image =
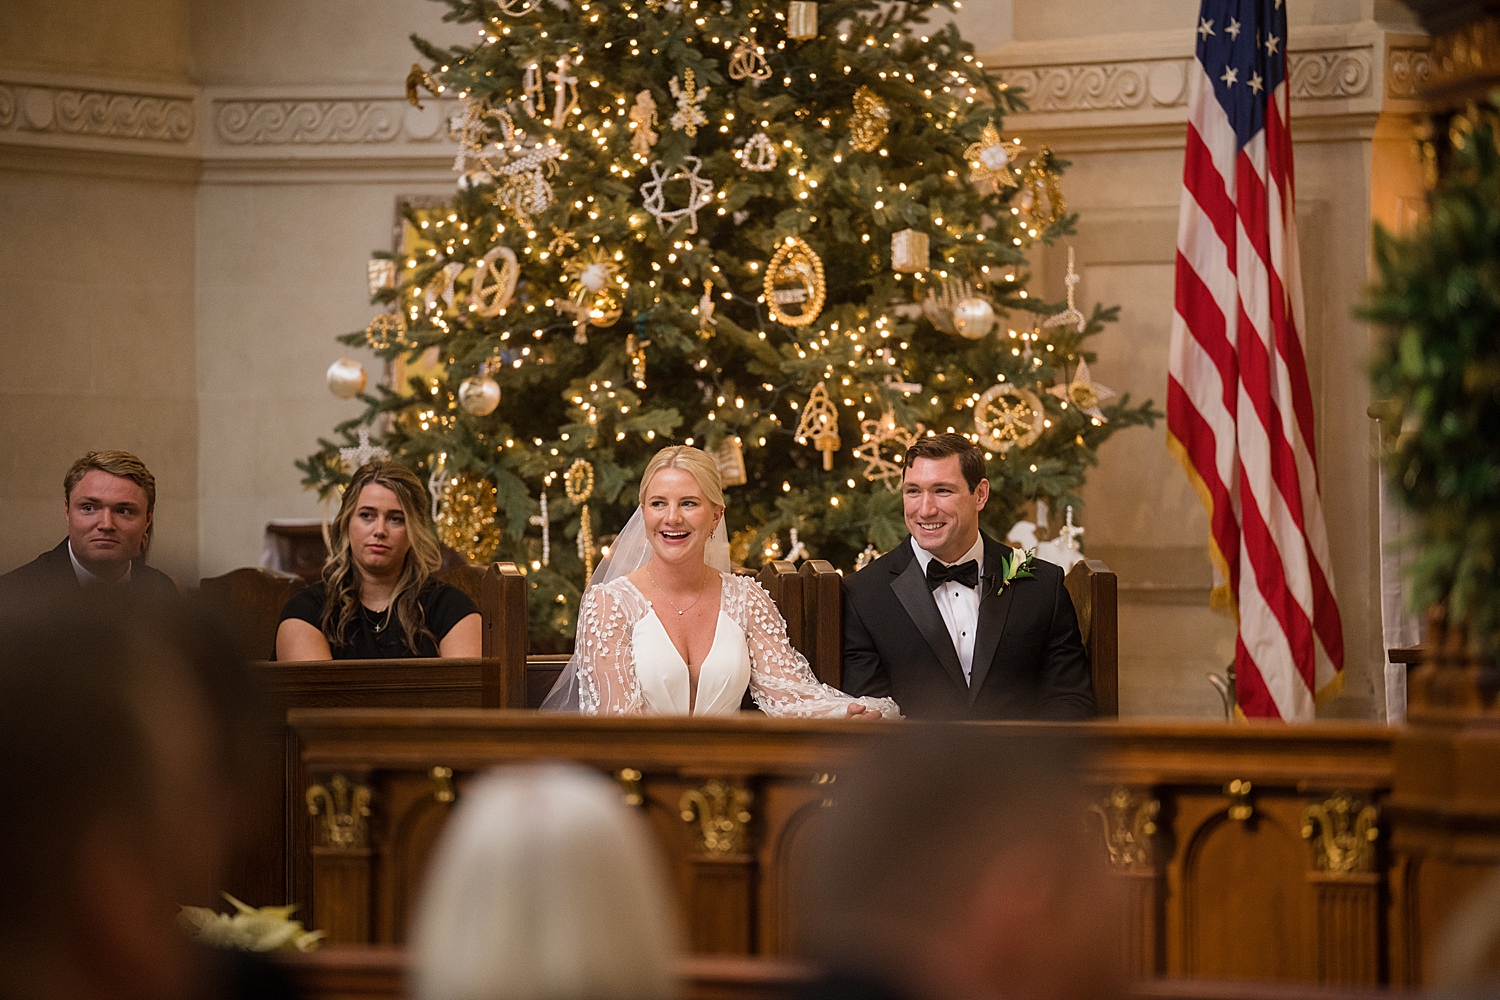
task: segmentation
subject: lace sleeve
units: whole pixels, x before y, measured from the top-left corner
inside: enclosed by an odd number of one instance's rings
[[[594,586],[587,591],[580,613],[575,642],[579,691],[579,711],[585,715],[634,715],[643,713],[644,702],[633,658],[631,620],[620,594],[608,586]]]
[[[725,576],[726,609],[745,632],[752,661],[750,689],[753,700],[768,716],[800,718],[845,717],[849,703],[858,703],[888,719],[902,719],[898,705],[890,698],[855,698],[818,681],[805,657],[791,646],[784,621],[767,592],[755,580]]]

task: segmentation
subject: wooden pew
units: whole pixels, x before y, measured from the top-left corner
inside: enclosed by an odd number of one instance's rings
[[[234,630],[247,656],[260,659],[272,659],[275,654],[275,639],[282,609],[290,598],[305,587],[304,579],[294,574],[254,567],[243,567],[216,577],[200,579],[199,589],[205,600],[222,614]]]
[[[407,954],[404,948],[389,946],[333,946],[309,953],[278,953],[272,958],[289,971],[307,1000],[396,1000],[406,995]],[[683,983],[682,1000],[790,1000],[814,978],[815,971],[802,963],[772,959],[749,959],[725,956],[693,956],[682,959],[678,969]],[[1423,995],[1368,988],[1361,989],[1272,982],[1193,980],[1150,980],[1131,984],[1122,1000],[1417,1000]]]
[[[871,742],[898,730],[895,726],[854,726],[830,720],[774,720],[752,715],[726,719],[594,719],[519,712],[310,710],[291,713],[308,787],[368,789],[370,818],[344,810],[355,839],[336,845],[319,817],[318,841],[305,861],[312,873],[304,917],[339,943],[400,943],[424,866],[453,801],[473,773],[498,764],[539,759],[573,759],[616,776],[641,805],[672,864],[681,906],[697,952],[771,956],[788,954],[799,920],[788,877],[822,815],[828,785]],[[1265,978],[1364,985],[1385,982],[1388,966],[1383,906],[1391,875],[1378,845],[1354,838],[1359,848],[1340,860],[1319,849],[1323,824],[1353,823],[1365,805],[1378,804],[1392,789],[1392,730],[1371,726],[1268,727],[1113,722],[1080,724],[975,723],[1000,730],[1089,734],[1099,747],[1085,777],[1096,799],[1089,821],[1130,904],[1121,942],[1136,977]],[[710,851],[698,823],[703,819],[729,822],[728,851]]]

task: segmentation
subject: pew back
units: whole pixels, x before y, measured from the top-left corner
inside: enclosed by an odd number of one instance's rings
[[[206,600],[220,611],[235,629],[247,656],[266,659],[274,657],[276,633],[282,609],[290,598],[305,587],[303,579],[295,574],[254,567],[243,567],[218,576],[200,579],[199,589]]]
[[[1089,657],[1098,716],[1102,718],[1118,718],[1118,587],[1116,575],[1100,560],[1084,559],[1074,565],[1065,578],[1065,583],[1077,612],[1082,640]]]
[[[540,759],[571,759],[613,774],[654,830],[669,860],[694,951],[748,955],[788,955],[800,917],[791,878],[825,812],[830,788],[868,744],[898,730],[889,726],[852,726],[836,720],[777,720],[749,715],[723,719],[592,719],[521,712],[320,710],[291,713],[307,786],[365,788],[369,794],[370,816],[347,816],[359,833],[337,845],[320,817],[308,865],[312,873],[306,916],[335,942],[400,943],[421,874],[455,798],[461,799],[470,776],[494,765]],[[1094,804],[1085,818],[1128,903],[1120,941],[1133,975],[1370,984],[1389,981],[1391,961],[1384,907],[1394,876],[1379,844],[1363,841],[1343,862],[1320,844],[1345,830],[1321,827],[1379,803],[1392,789],[1392,731],[1382,726],[1264,727],[1110,722],[1081,724],[975,723],[1001,731],[1073,734],[1093,740],[1093,757],[1085,775]]]

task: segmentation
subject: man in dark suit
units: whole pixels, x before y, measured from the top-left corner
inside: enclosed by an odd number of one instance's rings
[[[1028,576],[1012,577],[1024,556],[979,531],[979,514],[990,497],[983,456],[975,445],[955,433],[919,439],[905,454],[903,484],[905,520],[912,537],[843,583],[843,688],[854,696],[893,696],[906,716],[916,719],[1086,719],[1096,714],[1091,671],[1061,567],[1033,559]]]
[[[98,451],[89,453],[74,463],[64,478],[65,506],[68,536],[53,549],[0,578],[0,586],[66,590],[95,585],[127,585],[141,593],[176,594],[176,586],[169,576],[144,564],[150,542],[156,490],[154,477],[137,456],[121,451]]]

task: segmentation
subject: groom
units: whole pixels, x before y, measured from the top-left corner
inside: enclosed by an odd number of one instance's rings
[[[902,487],[905,519],[911,538],[846,581],[843,588],[843,689],[854,696],[893,696],[906,716],[915,719],[1086,719],[1096,713],[1090,667],[1061,567],[1038,559],[1022,570],[1023,555],[979,532],[979,514],[989,498],[989,485],[980,449],[959,434],[944,434],[920,439],[906,452]]]

